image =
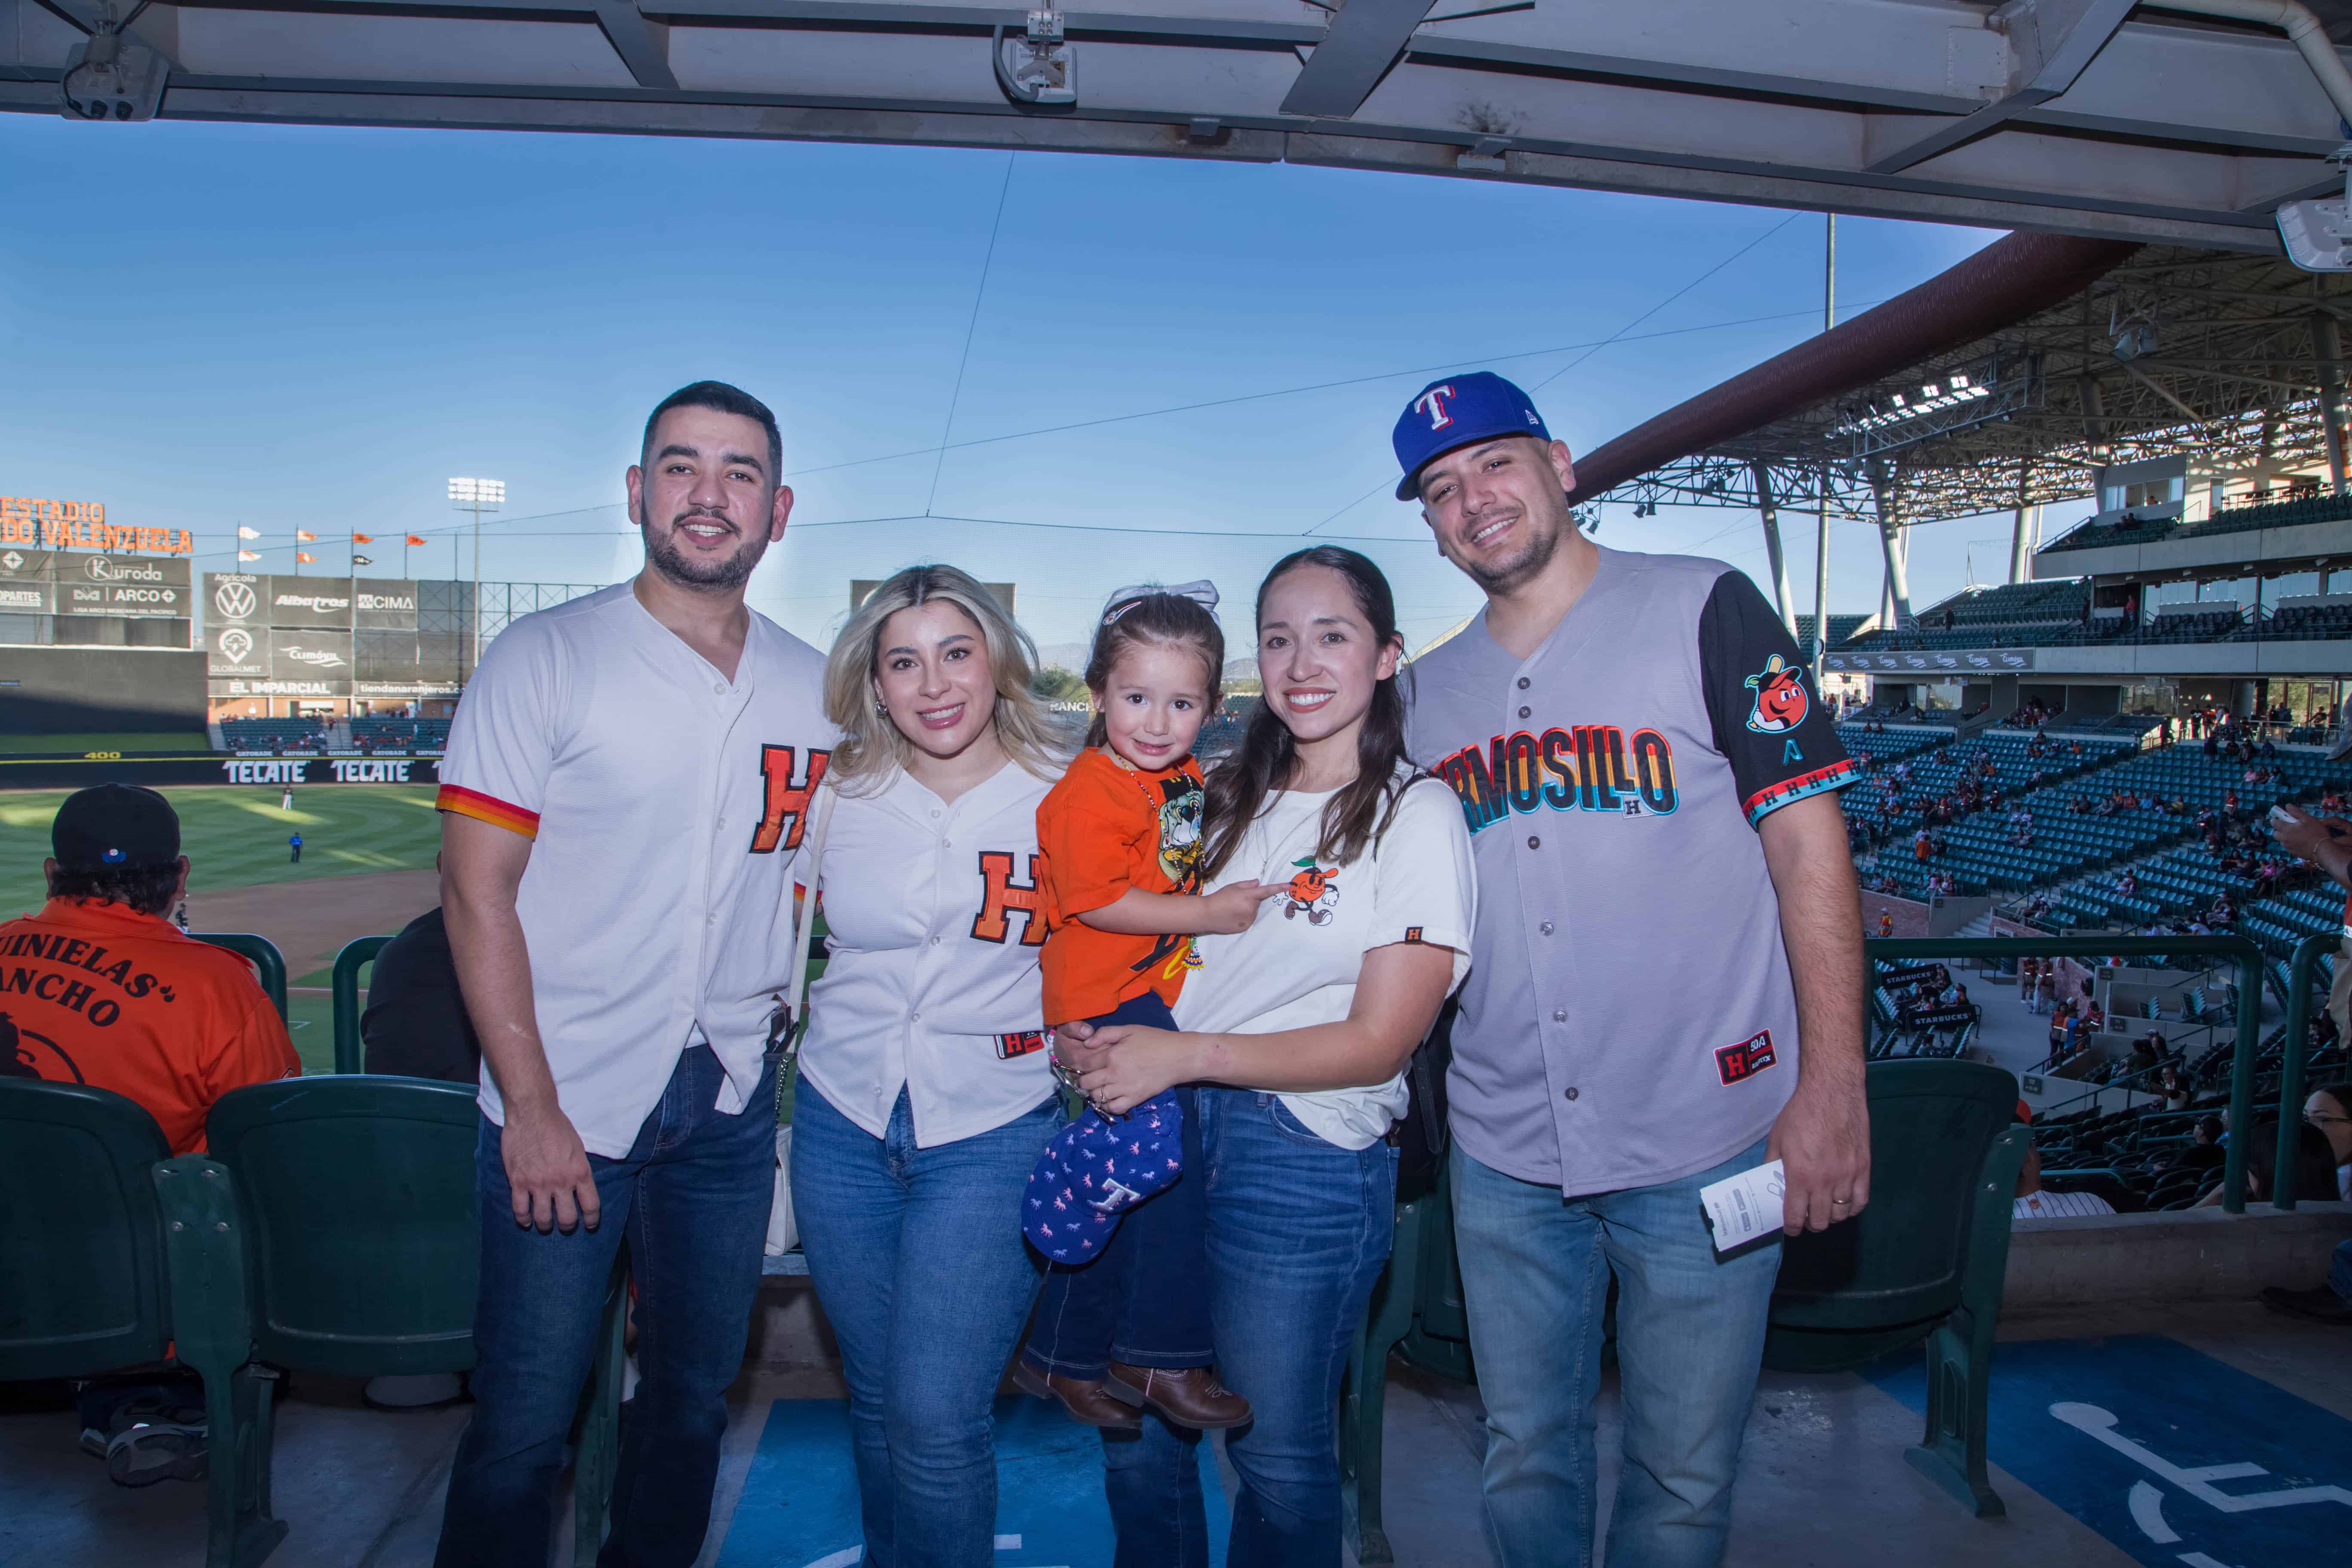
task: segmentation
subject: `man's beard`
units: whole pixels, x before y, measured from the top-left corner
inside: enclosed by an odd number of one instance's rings
[[[764,552],[764,539],[746,537],[734,553],[723,560],[714,562],[689,558],[677,548],[670,536],[656,537],[648,530],[645,531],[648,563],[662,575],[677,585],[697,589],[730,590],[744,585]],[[707,517],[708,513],[687,513],[677,520],[672,528],[696,517]]]
[[[1462,558],[1456,563],[1488,595],[1511,591],[1542,572],[1555,557],[1564,536],[1564,525],[1556,525],[1547,531],[1530,527],[1531,540],[1517,556],[1501,562],[1483,563]],[[1533,526],[1536,520],[1530,514],[1527,521]]]

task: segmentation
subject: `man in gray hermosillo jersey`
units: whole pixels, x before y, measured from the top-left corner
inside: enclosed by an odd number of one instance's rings
[[[1780,1247],[1717,1258],[1696,1194],[1703,1185],[1778,1157],[1787,1166],[1786,1227],[1820,1229],[1858,1213],[1869,1196],[1858,890],[1834,791],[1858,777],[1784,627],[1748,578],[1718,561],[1601,550],[1573,525],[1570,458],[1517,386],[1484,372],[1431,384],[1398,420],[1399,499],[1418,499],[1442,553],[1486,591],[1486,611],[1413,664],[1411,755],[1454,787],[1468,819],[1482,895],[1448,1072],[1454,1201],[1471,1333],[1490,1426],[1484,1476],[1488,1535],[1503,1568],[1590,1563],[1596,1504],[1593,1411],[1608,1277],[1616,1275],[1625,1454],[1607,1550],[1612,1568],[1712,1568],[1723,1556],[1740,1440],[1756,1383]]]

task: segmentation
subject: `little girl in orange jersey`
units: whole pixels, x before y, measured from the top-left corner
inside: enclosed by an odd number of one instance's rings
[[[1086,674],[1096,710],[1086,748],[1037,809],[1050,928],[1041,957],[1046,1023],[1141,1024],[1170,1030],[1195,934],[1247,930],[1261,902],[1282,889],[1242,882],[1204,897],[1196,893],[1204,795],[1192,744],[1220,696],[1224,647],[1207,582],[1171,589],[1130,588],[1114,595],[1097,631]],[[1014,1376],[1025,1391],[1061,1401],[1076,1420],[1105,1428],[1139,1429],[1140,1406],[1187,1428],[1237,1426],[1251,1418],[1248,1404],[1215,1380],[1208,1330],[1202,1179],[1177,1179],[1200,1158],[1189,1088],[1177,1087],[1112,1121],[1090,1108],[1057,1137],[1033,1178],[1024,1206],[1024,1229],[1053,1265]]]

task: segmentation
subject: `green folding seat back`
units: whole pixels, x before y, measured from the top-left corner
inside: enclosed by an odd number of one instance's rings
[[[171,1338],[162,1220],[149,1169],[170,1154],[163,1135],[150,1113],[124,1096],[89,1086],[0,1076],[0,1381],[88,1376],[163,1359]]]
[[[1930,1395],[1926,1441],[1906,1457],[1982,1517],[2005,1511],[1987,1479],[1984,1443],[1989,1373],[2008,1254],[2011,1199],[2031,1131],[2013,1122],[2017,1079],[1999,1068],[1957,1060],[1873,1062],[1865,1070],[1873,1159],[1870,1204],[1856,1219],[1787,1239],[1770,1312],[1764,1363],[1780,1371],[1844,1370],[1914,1343],[1927,1343]]]
[[[254,1353],[270,1364],[356,1376],[458,1371],[470,1367],[478,1237],[473,1168],[479,1120],[471,1086],[378,1076],[333,1076],[277,1081],[236,1089],[215,1104],[207,1122],[212,1156],[235,1173],[247,1220],[247,1248],[255,1286]]]

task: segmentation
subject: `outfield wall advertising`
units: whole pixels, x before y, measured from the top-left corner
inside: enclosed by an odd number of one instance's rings
[[[438,784],[438,756],[383,757],[317,757],[229,756],[215,752],[193,752],[183,755],[0,758],[0,789],[78,788],[110,782],[154,786],[211,784],[284,786],[355,784]]]

